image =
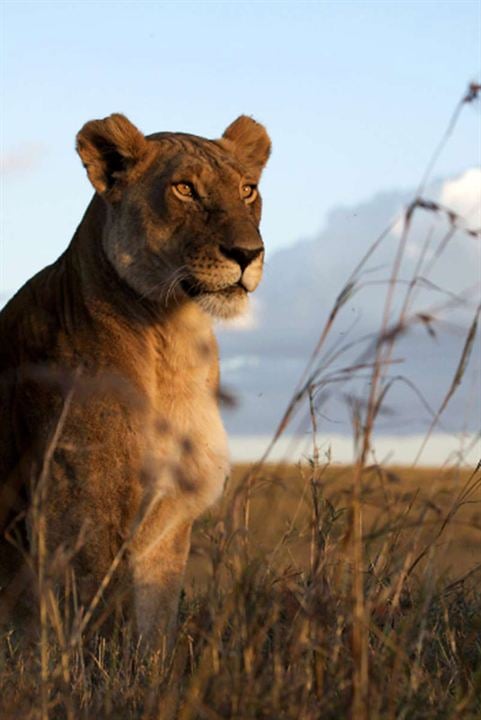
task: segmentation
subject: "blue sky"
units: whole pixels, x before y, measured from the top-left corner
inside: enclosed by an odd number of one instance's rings
[[[273,139],[273,154],[263,180],[265,205],[263,228],[266,244],[271,251],[318,232],[331,206],[354,204],[380,191],[415,186],[455,104],[469,81],[481,78],[481,5],[475,1],[437,2],[166,2],[2,2],[2,114],[1,153],[3,158],[0,293],[8,293],[60,253],[68,242],[92,193],[74,149],[74,135],[86,120],[121,110],[144,131],[181,130],[216,138],[239,113],[251,114],[266,125]],[[456,132],[436,168],[437,176],[450,176],[480,162],[479,106],[466,108]]]

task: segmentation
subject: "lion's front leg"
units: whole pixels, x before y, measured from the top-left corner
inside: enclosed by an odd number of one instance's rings
[[[155,539],[148,533],[149,538],[142,538],[140,542],[135,543],[131,557],[134,592],[135,614],[138,631],[143,643],[150,647],[159,648],[163,647],[172,648],[177,622],[178,603],[190,547],[191,521],[184,521],[173,525]]]

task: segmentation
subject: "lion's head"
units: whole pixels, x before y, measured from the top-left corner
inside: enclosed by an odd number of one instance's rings
[[[270,152],[270,140],[263,126],[246,116],[241,116],[230,125],[218,141],[180,133],[159,133],[146,137],[122,115],[114,114],[106,118],[87,122],[77,135],[77,148],[94,188],[107,204],[107,220],[103,236],[104,250],[115,270],[137,293],[165,306],[191,299],[214,316],[226,318],[236,315],[246,307],[248,293],[256,288],[261,278],[264,250],[259,228],[261,203],[257,184]]]

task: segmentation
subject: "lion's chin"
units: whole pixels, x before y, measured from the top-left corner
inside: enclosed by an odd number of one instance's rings
[[[219,319],[229,319],[238,316],[247,310],[248,304],[248,294],[246,290],[239,286],[234,286],[221,291],[201,293],[193,299],[203,310],[213,317]]]

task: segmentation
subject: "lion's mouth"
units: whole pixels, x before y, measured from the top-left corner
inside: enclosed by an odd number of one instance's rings
[[[235,295],[246,294],[247,290],[240,281],[234,284],[215,290],[211,290],[192,278],[186,278],[181,281],[181,286],[183,290],[190,298],[194,299],[202,295],[212,295],[228,297]]]
[[[181,281],[180,286],[187,297],[189,298],[208,314],[217,319],[221,318],[224,319],[235,317],[241,313],[246,309],[247,303],[248,291],[244,285],[239,281],[221,288],[215,289],[210,288],[192,276]]]
[[[189,278],[185,278],[180,282],[182,289],[189,297],[194,298],[198,296],[203,293],[203,290],[199,283]]]

